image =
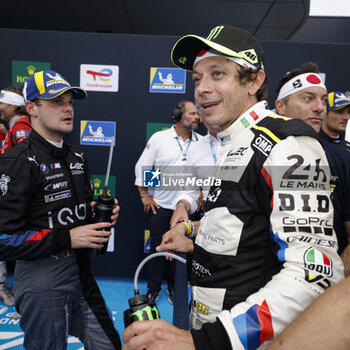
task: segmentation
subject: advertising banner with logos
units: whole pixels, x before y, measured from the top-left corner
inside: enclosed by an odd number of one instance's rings
[[[0,67],[1,87],[12,85],[22,85],[29,76],[43,69],[51,69],[60,73],[73,85],[82,87],[88,91],[87,99],[75,101],[74,131],[65,138],[67,142],[79,146],[88,156],[90,174],[100,174],[91,176],[95,196],[103,189],[108,159],[110,142],[113,136],[115,144],[108,187],[111,194],[117,197],[121,208],[115,229],[115,237],[112,243],[114,251],[101,256],[92,256],[92,264],[95,274],[102,276],[132,277],[137,266],[144,257],[149,245],[149,235],[147,221],[135,182],[134,167],[150,136],[155,132],[172,125],[171,113],[177,102],[187,99],[193,100],[193,84],[191,80],[191,74],[175,67],[170,58],[171,49],[179,37],[174,36],[132,35],[38,31],[32,31],[1,29],[2,46],[6,48],[8,54],[0,56]],[[350,54],[350,45],[269,41],[261,43],[265,51],[269,94],[268,100],[270,108],[274,107],[276,83],[281,76],[306,61],[318,61],[321,71],[326,73],[326,84],[329,91],[344,91],[349,90],[347,79],[339,79],[341,67],[347,67]],[[207,131],[202,126],[199,132],[203,134]],[[336,57],[337,65],[333,64]]]

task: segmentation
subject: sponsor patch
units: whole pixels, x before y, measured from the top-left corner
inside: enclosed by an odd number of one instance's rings
[[[0,189],[3,196],[8,192],[8,184],[11,180],[10,177],[4,174],[2,174],[0,178]]]
[[[40,170],[45,174],[47,174],[49,172],[49,168],[46,166],[48,165],[46,165],[42,163],[41,165],[40,163]]]
[[[62,173],[57,174],[44,177],[47,179],[45,180],[51,180],[59,178],[64,177],[64,174]]]
[[[84,172],[83,167],[84,163],[70,163],[70,168],[72,175],[77,175],[84,174]]]
[[[50,168],[53,169],[61,169],[61,167],[60,163],[52,163],[51,165],[50,163]]]
[[[325,276],[330,277],[333,275],[332,261],[328,256],[314,248],[310,248],[305,252],[304,256],[304,260],[305,268],[309,270],[311,274],[315,275],[316,274],[321,274]]]
[[[22,138],[24,138],[28,137],[30,132],[27,130],[20,130],[16,132],[13,135],[13,139],[16,141]]]
[[[263,135],[261,134],[258,135],[258,136],[254,138],[254,140],[252,144],[252,146],[258,150],[266,156],[269,154],[272,148],[272,142]]]
[[[44,188],[45,190],[46,191],[54,191],[67,188],[68,186],[68,181],[62,181],[64,182],[54,183],[49,184]]]
[[[45,203],[47,203],[63,199],[71,197],[71,191],[69,190],[65,190],[67,191],[63,191],[47,195],[44,196],[45,200]]]

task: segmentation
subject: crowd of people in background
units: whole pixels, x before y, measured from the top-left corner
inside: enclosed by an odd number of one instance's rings
[[[350,114],[350,97],[343,92],[329,91],[316,63],[306,62],[285,74],[277,83],[274,111],[267,104],[267,83],[265,55],[258,41],[248,32],[236,27],[221,25],[212,29],[207,38],[187,34],[172,47],[171,58],[176,66],[191,72],[195,91],[194,102],[186,100],[177,103],[170,115],[175,125],[151,136],[135,167],[135,181],[151,234],[151,252],[170,251],[189,254],[192,260],[189,277],[192,287],[192,299],[190,305],[190,331],[179,329],[161,320],[135,322],[123,334],[124,350],[149,349],[254,349],[267,344],[272,349],[319,348],[346,349],[349,345],[345,327],[350,316],[347,311],[337,306],[336,300],[346,301],[350,283],[344,277],[350,274],[350,143],[344,138]],[[116,200],[110,223],[92,223],[95,203],[92,199],[86,156],[79,148],[65,144],[62,137],[73,130],[74,99],[84,99],[87,93],[79,87],[73,87],[59,74],[52,70],[34,73],[23,88],[12,86],[2,89],[0,95],[0,143],[0,205],[2,214],[0,218],[0,263],[0,297],[7,306],[16,305],[24,332],[26,349],[62,349],[66,347],[68,333],[79,337],[87,349],[120,349],[122,345],[90,268],[89,248],[98,248],[107,241],[120,209]],[[219,181],[209,186],[195,186],[169,190],[148,188],[144,176],[145,169],[153,169],[151,181],[157,177],[157,171],[186,169],[199,178],[212,177]],[[173,261],[159,258],[148,263],[148,300],[152,304],[158,301],[162,280],[166,278],[170,304],[174,303],[176,290],[174,286],[175,266]],[[313,339],[310,321],[317,313],[334,318],[334,335]],[[45,195],[56,181],[70,194],[59,203]],[[16,295],[6,281],[6,260],[17,260],[14,281]],[[76,216],[67,223],[60,214],[63,206]],[[196,132],[201,121],[208,130],[204,137]],[[67,165],[81,163],[79,169]],[[56,170],[43,169],[43,163]],[[321,323],[326,332],[329,323]],[[41,198],[49,198],[44,204]]]

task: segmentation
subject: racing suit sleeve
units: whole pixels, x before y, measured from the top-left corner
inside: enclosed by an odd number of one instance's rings
[[[52,229],[26,226],[26,214],[31,204],[32,197],[37,188],[36,179],[32,171],[32,167],[22,160],[14,157],[6,157],[6,154],[0,158],[0,206],[1,210],[0,221],[0,260],[18,260],[16,259],[30,260],[48,256],[57,252],[71,248],[69,230],[65,229]]]
[[[18,122],[14,124],[11,130],[11,140],[14,145],[17,145],[29,136],[31,130],[31,126],[28,124],[22,121],[18,121]]]
[[[216,349],[217,339],[214,330],[218,329],[216,323],[222,323],[231,346],[222,349],[255,349],[266,346],[273,338],[280,334],[285,327],[316,298],[327,288],[335,284],[344,278],[343,264],[337,253],[337,243],[333,225],[333,208],[330,198],[330,172],[325,154],[318,141],[306,136],[290,136],[276,145],[265,162],[261,172],[272,192],[270,223],[271,234],[278,247],[277,258],[284,266],[262,289],[248,297],[246,301],[235,305],[230,311],[226,310],[219,314],[217,321],[198,331],[191,331],[195,344],[204,341],[215,346],[210,349]]]

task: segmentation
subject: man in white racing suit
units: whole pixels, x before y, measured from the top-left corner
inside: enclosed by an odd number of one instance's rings
[[[175,250],[182,252],[193,252],[192,276],[191,331],[182,331],[160,320],[132,324],[123,334],[124,349],[131,350],[140,348],[185,349],[255,349],[265,346],[275,337],[301,312],[328,287],[344,278],[343,265],[337,253],[337,242],[333,227],[333,208],[330,199],[330,174],[325,153],[315,131],[303,122],[278,116],[266,108],[265,89],[264,54],[258,42],[250,33],[235,27],[221,25],[214,28],[206,39],[195,35],[187,35],[177,42],[172,51],[172,60],[177,66],[192,71],[192,78],[195,85],[195,99],[209,128],[221,128],[218,136],[221,146],[218,157],[216,176],[222,184],[211,187],[205,207],[205,213],[200,222],[179,223],[164,235],[158,251]]]

